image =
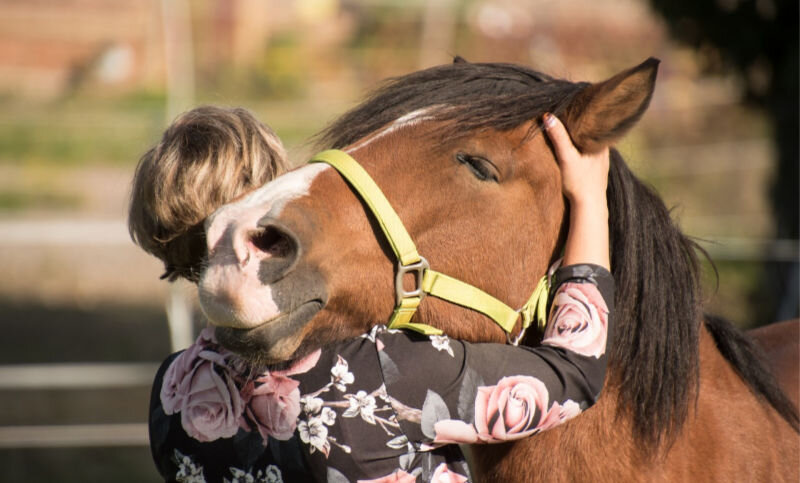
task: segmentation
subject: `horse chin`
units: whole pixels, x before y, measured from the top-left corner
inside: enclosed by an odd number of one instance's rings
[[[311,300],[301,305],[294,310],[281,315],[259,326],[248,329],[217,327],[215,331],[217,339],[222,346],[256,366],[281,367],[287,363],[305,356],[311,350],[303,350],[302,343],[304,339],[303,329],[323,307],[324,303],[320,300]]]

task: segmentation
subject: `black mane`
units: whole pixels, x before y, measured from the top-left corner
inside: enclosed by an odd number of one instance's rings
[[[503,130],[512,129],[547,112],[559,114],[574,95],[589,84],[565,81],[513,64],[454,63],[435,67],[388,80],[364,102],[335,121],[319,135],[320,146],[340,149],[349,145],[406,114],[432,106],[447,106],[436,114],[439,119],[456,121],[449,132],[438,133],[448,137],[464,135],[472,131],[488,128]]]
[[[619,325],[616,340],[609,352],[609,384],[619,389],[620,413],[632,414],[635,433],[641,443],[651,447],[670,440],[680,431],[696,394],[699,377],[699,328],[703,319],[699,298],[699,267],[696,244],[681,233],[661,199],[633,175],[618,152],[612,150],[608,195],[613,274],[617,285],[615,304]],[[326,147],[344,148],[402,116],[425,107],[444,106],[435,113],[437,118],[456,121],[445,136],[464,136],[475,130],[491,128],[503,131],[517,127],[548,112],[559,114],[586,84],[557,79],[518,65],[458,63],[423,70],[390,80],[361,104],[341,117],[319,135],[319,142]],[[729,324],[722,330],[717,318],[710,329],[719,347],[740,347],[738,357],[729,357],[729,351],[722,351],[753,390],[768,401],[797,429],[797,413],[748,345],[742,343],[743,336]]]

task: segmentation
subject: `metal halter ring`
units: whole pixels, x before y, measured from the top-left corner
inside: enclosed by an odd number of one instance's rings
[[[512,336],[510,332],[506,332],[506,337],[509,344],[514,346],[518,346],[521,341],[524,337],[528,327],[523,324],[519,332],[516,336]],[[521,309],[516,311],[520,314]]]
[[[398,267],[395,281],[396,297],[396,302],[399,307],[401,301],[408,298],[417,297],[421,300],[426,295],[422,288],[422,283],[425,270],[431,268],[426,258],[420,257],[420,261],[407,265],[402,265],[402,262],[398,262]],[[413,273],[415,280],[415,288],[409,291],[405,291],[403,283],[405,273]]]

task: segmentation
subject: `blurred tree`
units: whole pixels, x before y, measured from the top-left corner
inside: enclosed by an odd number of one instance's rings
[[[672,35],[680,41],[700,50],[706,71],[716,71],[733,68],[742,78],[745,86],[745,101],[763,110],[770,120],[777,153],[777,164],[770,194],[775,224],[775,238],[797,240],[800,202],[798,198],[799,163],[798,136],[800,132],[798,90],[800,86],[798,74],[798,0],[649,0],[655,11],[663,16]],[[798,300],[800,289],[800,266],[796,257],[791,263],[770,261],[765,264],[761,282],[756,285],[752,294],[759,318],[756,325],[798,316]]]

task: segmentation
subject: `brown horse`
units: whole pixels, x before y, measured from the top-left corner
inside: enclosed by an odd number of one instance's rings
[[[473,448],[479,480],[518,481],[798,481],[800,450],[797,412],[759,360],[750,341],[723,319],[703,316],[698,297],[698,265],[695,245],[678,230],[662,201],[629,171],[620,155],[613,149],[608,192],[613,273],[617,282],[616,305],[618,332],[609,351],[609,369],[603,394],[596,405],[565,425],[516,443]],[[521,307],[563,245],[567,210],[562,196],[559,169],[547,141],[538,131],[538,121],[545,111],[560,115],[580,149],[592,152],[617,141],[644,113],[654,88],[658,62],[653,59],[597,84],[567,82],[516,65],[456,63],[418,72],[393,80],[323,133],[322,143],[348,151],[381,187],[432,268],[476,286],[514,307]],[[359,335],[376,323],[385,323],[394,308],[394,256],[374,218],[346,181],[332,168],[315,163],[289,173],[217,212],[208,223],[209,264],[200,284],[200,299],[225,346],[265,363],[276,364],[299,357],[327,343]],[[504,332],[479,313],[430,297],[423,300],[415,320],[441,328],[450,336],[473,341],[506,341]]]
[[[764,353],[763,359],[776,377],[780,386],[796,407],[800,407],[800,373],[799,369],[800,359],[800,318],[771,324],[755,329],[750,330],[746,333]]]

